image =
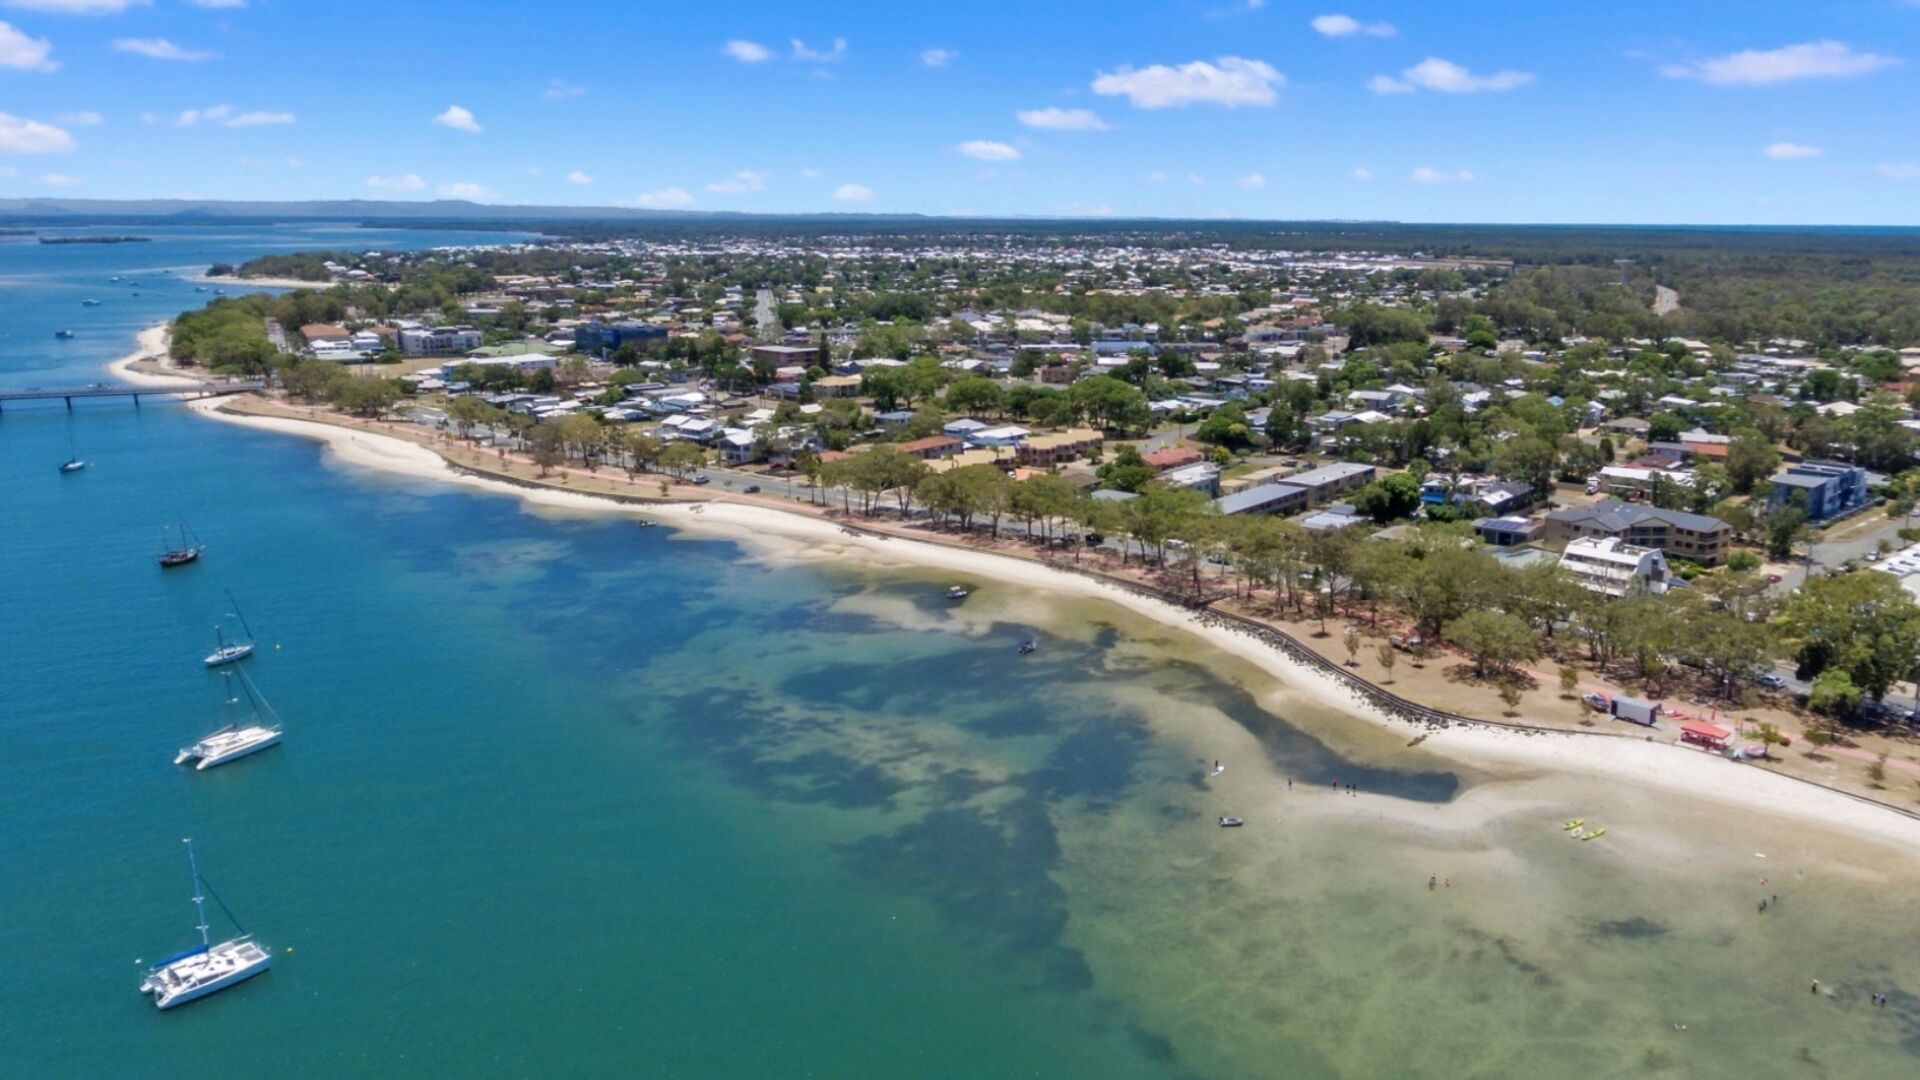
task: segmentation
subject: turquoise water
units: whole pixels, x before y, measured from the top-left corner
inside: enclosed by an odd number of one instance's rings
[[[0,1076],[326,1075],[1001,1076],[1911,1075],[1920,1056],[1920,971],[1882,927],[1914,925],[1914,891],[1807,859],[1773,864],[1788,897],[1777,922],[1754,922],[1749,825],[1591,790],[1576,809],[1606,818],[1623,846],[1567,845],[1524,800],[1383,735],[1286,701],[1272,685],[1101,606],[983,588],[956,610],[937,581],[752,558],[744,548],[610,519],[531,515],[514,500],[330,467],[313,444],[200,420],[171,405],[10,408],[0,419],[0,607],[8,626],[0,698]],[[65,296],[115,272],[349,241],[272,230],[207,231],[164,248],[0,248],[6,385],[85,381],[182,296],[100,314],[77,343],[51,340]],[[277,957],[271,973],[165,1015],[136,993],[138,965],[191,943],[193,922],[179,838],[192,835],[213,888]],[[221,722],[221,678],[201,669],[230,588],[264,643],[248,671],[287,722],[286,745],[202,775],[171,765],[173,751]],[[158,571],[159,528],[183,516],[209,545],[198,566]],[[1895,988],[1893,1010],[1807,1003],[1808,971],[1839,988]],[[1676,868],[1631,844],[1662,833],[1717,838]],[[1434,834],[1425,823],[1446,814],[1484,814],[1471,830]],[[427,233],[380,236],[377,246],[455,242]],[[1331,780],[1358,782],[1370,801],[1330,795]],[[62,477],[70,441],[94,467]],[[1016,664],[1013,644],[1037,633],[1042,652]],[[1421,887],[1436,869],[1459,877],[1439,896]],[[1229,811],[1250,817],[1245,831],[1210,827]],[[1234,768],[1209,783],[1204,764],[1224,754]],[[43,251],[83,261],[39,270]]]

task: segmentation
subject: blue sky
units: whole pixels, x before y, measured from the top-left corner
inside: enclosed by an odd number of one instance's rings
[[[964,5],[759,3],[369,3],[358,0],[0,0],[0,193],[132,197],[477,199],[481,201],[763,211],[904,211],[940,214],[1402,219],[1430,221],[1920,224],[1920,0],[1413,3],[1219,0],[1039,4],[981,0]]]

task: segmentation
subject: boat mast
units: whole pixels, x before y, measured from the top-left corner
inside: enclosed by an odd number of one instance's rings
[[[210,947],[209,929],[204,912],[204,899],[193,848],[191,838],[182,838],[187,848],[193,885],[193,900],[196,906],[198,918],[198,925],[204,948]]]
[[[230,590],[223,589],[230,603],[234,609],[234,613],[241,623],[246,632],[248,641],[254,641],[255,635],[232,595]]]

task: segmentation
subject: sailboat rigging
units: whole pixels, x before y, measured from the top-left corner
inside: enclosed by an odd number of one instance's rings
[[[253,653],[255,636],[229,590],[223,590],[233,610],[231,614],[238,619],[245,632],[245,639],[228,642],[223,629],[218,623],[215,627],[217,648],[203,659],[206,667],[217,667],[244,659]]]
[[[166,959],[147,971],[140,986],[141,993],[153,994],[156,1007],[163,1010],[209,995],[267,970],[271,964],[271,952],[251,939],[221,899],[206,886],[198,871],[191,838],[185,838],[186,845],[201,944]],[[215,945],[210,942],[209,926],[204,907],[205,895],[213,895],[216,902],[242,936]]]

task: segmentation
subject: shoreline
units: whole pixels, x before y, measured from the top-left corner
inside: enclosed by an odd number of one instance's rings
[[[303,288],[319,290],[330,288],[339,283],[334,281],[321,282],[290,278],[261,277],[213,276],[198,274],[185,276],[184,280],[199,284],[237,286],[241,288],[278,289],[298,289]]]
[[[158,389],[190,388],[211,381],[204,376],[175,367],[166,360],[171,345],[171,322],[160,322],[139,332],[134,349],[105,365],[107,372],[120,381],[137,386]]]
[[[634,503],[604,496],[491,478],[456,466],[431,448],[405,439],[316,420],[235,412],[217,398],[188,406],[216,420],[319,442],[339,462],[405,477],[512,496],[530,506],[578,512],[646,517],[749,545],[779,557],[828,562],[848,557],[869,566],[939,571],[1112,603],[1161,627],[1193,636],[1215,650],[1251,665],[1288,692],[1319,706],[1398,735],[1411,726],[1356,698],[1350,687],[1247,634],[1179,606],[1102,581],[1018,557],[901,537],[889,539],[844,530],[838,522],[763,506],[729,501]],[[1905,848],[1920,849],[1920,830],[1894,806],[1755,766],[1741,767],[1711,755],[1661,742],[1626,737],[1455,724],[1439,729],[1422,726],[1424,748],[1467,766],[1493,771],[1502,780],[1527,780],[1547,771],[1616,782]]]

